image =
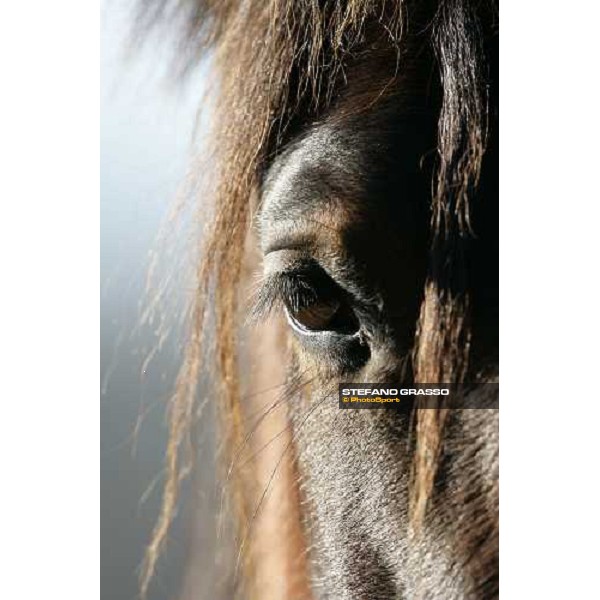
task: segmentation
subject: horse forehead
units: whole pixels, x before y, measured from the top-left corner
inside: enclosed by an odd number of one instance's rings
[[[360,153],[357,146],[352,147],[349,137],[326,126],[322,126],[313,130],[273,162],[264,184],[258,220],[259,230],[263,250],[281,235],[300,235],[314,238],[315,242],[325,236],[331,243],[341,245],[343,234],[357,219],[361,210],[360,195]]]

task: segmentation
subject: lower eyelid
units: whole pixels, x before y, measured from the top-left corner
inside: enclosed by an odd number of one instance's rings
[[[340,375],[354,372],[364,366],[370,358],[371,354],[370,346],[364,342],[360,330],[351,335],[341,334],[334,331],[312,331],[301,329],[292,320],[286,310],[286,316],[297,341],[305,351],[314,356],[325,358],[328,368]]]
[[[289,308],[285,307],[284,310],[287,321],[290,326],[293,330],[299,334],[304,335],[322,335],[323,331],[316,330],[312,330],[305,328],[301,327],[290,314]]]

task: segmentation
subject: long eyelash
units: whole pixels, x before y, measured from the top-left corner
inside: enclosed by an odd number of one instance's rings
[[[297,311],[315,303],[319,297],[316,291],[301,274],[292,272],[281,272],[267,277],[261,285],[258,291],[250,313],[250,322],[266,319],[275,309],[286,307],[293,311]]]

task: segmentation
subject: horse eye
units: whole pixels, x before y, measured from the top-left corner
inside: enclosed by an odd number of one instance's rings
[[[341,304],[338,300],[324,300],[322,301],[317,301],[313,304],[296,310],[288,309],[288,314],[290,318],[298,327],[311,331],[323,331],[328,329]]]
[[[290,324],[301,333],[333,332],[346,335],[357,333],[359,327],[359,322],[352,308],[342,299],[327,298],[329,299],[317,299],[309,305],[304,307],[292,308],[288,306],[286,310]]]

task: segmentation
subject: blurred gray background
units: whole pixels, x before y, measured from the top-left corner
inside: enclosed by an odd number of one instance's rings
[[[170,64],[168,40],[151,39],[133,53],[126,52],[131,26],[131,2],[127,0],[108,1],[102,6],[101,99],[101,597],[107,600],[132,600],[138,596],[138,579],[141,562],[159,509],[166,434],[164,408],[176,370],[179,347],[177,336],[171,336],[161,351],[145,366],[146,360],[157,343],[156,326],[140,325],[150,254],[161,226],[186,171],[202,82],[201,75],[189,79],[184,87],[167,87]],[[191,597],[212,598],[207,577],[202,584],[194,580],[196,571],[211,572],[212,550],[211,512],[214,501],[212,436],[206,430],[199,451],[204,457],[200,474],[185,489],[183,502],[149,594],[149,600]],[[176,293],[170,300],[168,319],[176,317],[178,298]],[[196,568],[188,571],[186,561],[193,560]],[[176,262],[166,269],[179,268]]]

